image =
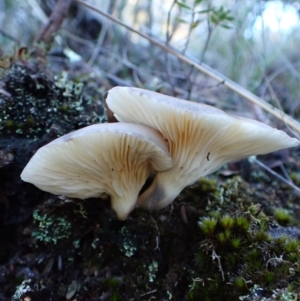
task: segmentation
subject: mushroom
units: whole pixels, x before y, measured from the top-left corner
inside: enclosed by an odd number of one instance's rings
[[[39,149],[26,166],[21,175],[22,180],[33,184],[42,190],[58,195],[64,195],[70,197],[82,199],[99,197],[104,193],[111,195],[111,204],[120,219],[125,219],[135,206],[138,195],[144,183],[153,169],[160,171],[169,169],[174,165],[168,152],[166,143],[159,133],[155,130],[142,125],[126,123],[115,123],[113,124],[100,124],[92,125],[70,133],[55,140]]]
[[[138,199],[138,206],[150,209],[160,209],[170,204],[185,187],[191,185],[201,177],[211,174],[227,162],[258,154],[263,154],[285,148],[299,145],[299,140],[289,137],[286,133],[254,120],[240,117],[233,117],[218,109],[207,105],[192,102],[137,88],[127,87],[115,87],[109,91],[106,101],[108,106],[114,113],[116,118],[121,122],[130,122],[146,125],[161,132],[168,145],[169,150],[174,162],[174,167],[167,171],[157,172],[152,184]]]

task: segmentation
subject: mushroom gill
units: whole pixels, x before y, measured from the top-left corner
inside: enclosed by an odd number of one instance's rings
[[[138,205],[150,209],[160,209],[170,204],[185,187],[191,185],[201,177],[212,173],[221,167],[225,163],[252,155],[264,154],[281,149],[299,145],[299,140],[289,137],[286,133],[254,120],[250,119],[231,116],[220,110],[207,105],[192,102],[141,89],[128,87],[115,87],[108,92],[106,103],[120,122],[129,122],[146,125],[159,131],[168,143],[168,148],[174,162],[174,167],[167,171],[157,172],[152,185],[138,198]]]
[[[33,184],[42,190],[55,194],[81,199],[92,198],[98,198],[101,194],[105,193],[111,196],[111,204],[120,219],[126,218],[136,204],[139,192],[153,168],[162,171],[170,168],[174,165],[168,152],[166,143],[158,132],[148,127],[142,125],[123,123],[115,123],[113,124],[99,124],[86,127],[63,136],[40,148],[31,159],[21,174],[22,180]]]

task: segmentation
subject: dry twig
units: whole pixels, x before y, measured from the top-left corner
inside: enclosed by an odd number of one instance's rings
[[[53,11],[48,20],[48,22],[38,35],[36,39],[37,42],[42,41],[46,42],[47,43],[51,43],[53,39],[55,34],[59,29],[64,19],[67,15],[70,5],[72,0],[58,0],[53,10]]]

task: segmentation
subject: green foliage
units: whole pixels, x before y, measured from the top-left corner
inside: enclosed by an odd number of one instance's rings
[[[203,15],[207,15],[208,20],[215,26],[220,26],[227,29],[231,28],[229,24],[234,20],[234,18],[231,13],[231,11],[222,6],[219,7],[213,6],[207,1],[203,0],[195,0],[193,4],[189,5],[184,1],[176,1],[176,5],[180,8],[189,11],[194,14],[196,19]],[[200,24],[199,18],[197,21],[193,21],[189,28],[193,29]],[[186,22],[185,20],[178,18],[177,20],[180,22]],[[207,9],[203,9],[203,6],[209,7]]]
[[[192,7],[183,2],[179,1],[176,1],[176,4],[181,8],[187,9],[191,10],[192,8]]]
[[[227,10],[222,6],[218,8],[215,8],[215,7],[208,10],[210,21],[216,26],[220,26],[227,29],[231,28],[229,24],[230,21],[231,23],[234,19],[232,15],[231,14],[230,10]]]

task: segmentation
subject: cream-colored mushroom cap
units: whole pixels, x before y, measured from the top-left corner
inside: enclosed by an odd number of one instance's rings
[[[173,201],[183,188],[193,183],[201,177],[212,173],[228,162],[252,155],[263,154],[285,148],[299,146],[299,140],[289,137],[286,133],[251,119],[233,117],[218,109],[207,105],[192,102],[141,89],[129,87],[115,87],[109,91],[106,101],[108,106],[114,113],[116,118],[122,122],[132,122],[146,125],[161,132],[168,143],[169,151],[174,161],[174,167],[167,171],[157,173],[151,186],[139,197],[138,205],[151,209],[161,209]]]
[[[21,174],[22,180],[33,184],[42,190],[55,194],[82,199],[99,197],[103,192],[111,195],[111,204],[120,219],[125,219],[135,206],[139,192],[149,175],[152,169],[160,171],[169,169],[174,165],[168,152],[167,145],[159,132],[143,125],[124,123],[117,123],[113,124],[99,124],[86,127],[63,136],[40,148],[31,159]]]

